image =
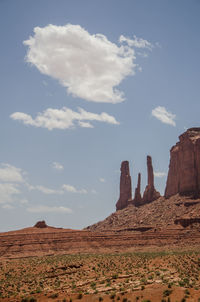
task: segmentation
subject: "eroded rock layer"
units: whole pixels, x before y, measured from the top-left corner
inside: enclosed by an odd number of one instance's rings
[[[194,198],[200,197],[200,128],[189,128],[186,132],[179,136],[179,141],[176,145],[171,148],[170,153],[170,160],[169,169],[166,188],[165,191],[165,197],[167,198],[178,193],[182,195],[188,195]]]

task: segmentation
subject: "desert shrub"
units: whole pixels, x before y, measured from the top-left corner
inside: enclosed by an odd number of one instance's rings
[[[165,297],[169,296],[172,292],[172,290],[166,289],[165,291],[164,289],[163,296]]]
[[[32,296],[29,300],[29,302],[37,302],[37,299],[33,297]]]
[[[58,297],[58,293],[56,293],[51,295],[48,297],[54,299]]]
[[[28,298],[23,298],[22,297],[21,302],[28,302]]]
[[[103,298],[101,297],[99,297],[99,301],[103,301]]]
[[[78,295],[78,299],[82,299],[83,295],[84,294],[80,293]]]

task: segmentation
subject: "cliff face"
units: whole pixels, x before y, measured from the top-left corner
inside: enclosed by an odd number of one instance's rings
[[[200,197],[200,128],[189,128],[186,132],[179,136],[179,141],[170,151],[170,162],[168,175],[166,187],[165,192],[165,197],[167,198],[178,193],[182,195],[189,195],[194,198]]]

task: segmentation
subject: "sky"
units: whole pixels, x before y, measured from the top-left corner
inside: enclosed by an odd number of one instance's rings
[[[170,149],[178,140],[178,136],[188,128],[199,126],[200,100],[200,34],[200,0],[194,0],[83,0],[57,0],[0,0],[0,124],[1,147],[0,152],[0,232],[32,226],[39,220],[45,220],[48,225],[66,228],[81,229],[102,220],[115,211],[115,205],[119,197],[120,164],[124,160],[129,160],[133,192],[137,182],[137,173],[142,172],[142,191],[147,183],[146,155],[152,155],[156,189],[164,194],[169,162]]]

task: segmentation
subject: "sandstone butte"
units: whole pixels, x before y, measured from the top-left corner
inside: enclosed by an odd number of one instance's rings
[[[151,157],[147,155],[147,168],[148,178],[147,185],[142,196],[140,191],[141,183],[141,175],[139,172],[134,197],[132,199],[132,187],[128,161],[122,162],[121,166],[120,189],[120,195],[116,205],[117,211],[113,213],[105,219],[82,230],[74,230],[50,227],[43,221],[38,222],[35,226],[16,231],[0,233],[0,258],[10,258],[36,256],[43,255],[87,252],[92,253],[101,252],[132,251],[149,249],[156,250],[165,249],[170,246],[170,248],[185,249],[192,248],[195,246],[200,247],[200,128],[190,128],[179,137],[179,142],[170,150],[170,161],[166,187],[165,192],[165,196],[161,196],[155,189],[152,161]]]

